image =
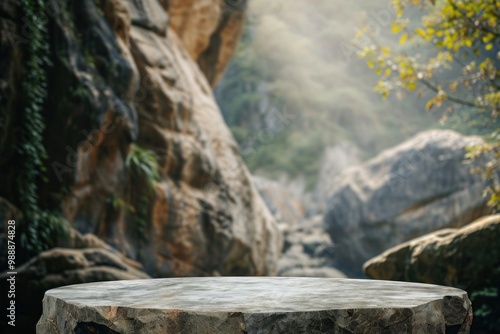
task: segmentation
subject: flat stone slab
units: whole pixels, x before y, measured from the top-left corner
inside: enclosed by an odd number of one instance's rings
[[[119,281],[73,285],[47,291],[43,303],[43,314],[37,326],[37,333],[121,333],[191,333],[195,334],[282,333],[290,334],[303,333],[468,333],[472,317],[471,304],[465,292],[454,288],[424,284],[387,281],[318,278],[258,277],[220,277],[216,278],[183,278]]]

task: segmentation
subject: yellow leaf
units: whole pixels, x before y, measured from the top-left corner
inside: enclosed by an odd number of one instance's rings
[[[408,36],[405,32],[401,37],[399,43],[402,45],[406,44],[408,37]]]
[[[390,76],[392,74],[392,70],[389,68],[388,67],[385,71],[384,75],[385,73],[385,76],[389,77],[387,76]]]
[[[484,43],[488,43],[492,40],[494,39],[494,35],[490,33],[491,34],[486,35],[482,37],[482,42]]]
[[[450,90],[452,91],[456,91],[458,84],[457,82],[453,82],[448,86],[450,86]]]
[[[485,46],[485,50],[489,51],[490,50],[493,48],[493,44],[491,43],[490,43]]]
[[[390,56],[391,52],[390,48],[386,47],[382,47],[380,51],[381,51],[382,56],[386,57]]]
[[[419,28],[414,31],[420,36],[423,37],[427,36],[426,35],[426,34],[424,30],[425,29]]]
[[[395,34],[399,32],[400,30],[401,32],[402,27],[395,22],[391,22],[391,33]]]

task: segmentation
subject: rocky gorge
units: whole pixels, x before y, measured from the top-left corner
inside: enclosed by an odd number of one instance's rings
[[[21,1],[0,1],[0,248],[7,249],[9,220],[16,223],[17,319],[19,332],[32,333],[41,314],[41,302],[45,291],[65,285],[118,280],[204,276],[268,276],[346,278],[371,278],[437,284],[467,289],[483,325],[498,313],[490,307],[498,301],[498,216],[482,194],[488,183],[481,175],[471,173],[471,168],[492,162],[496,157],[487,155],[470,162],[463,160],[469,147],[485,142],[481,138],[447,130],[422,131],[409,139],[368,159],[350,142],[332,143],[319,163],[317,182],[308,191],[292,189],[290,178],[276,181],[265,175],[252,175],[243,161],[241,150],[225,121],[213,93],[235,51],[244,28],[248,1],[194,0],[25,0]],[[7,291],[7,253],[0,254],[0,288]],[[0,321],[1,333],[8,331],[4,317]]]

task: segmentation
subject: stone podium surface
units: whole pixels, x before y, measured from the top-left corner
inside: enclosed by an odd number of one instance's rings
[[[464,291],[448,287],[404,282],[319,278],[220,277],[216,278],[179,278],[105,282],[67,286],[47,291],[43,303],[43,314],[37,325],[37,334],[56,333],[96,334],[103,333],[221,334],[314,333],[393,333],[397,334],[408,333],[468,333],[472,319],[471,303]]]

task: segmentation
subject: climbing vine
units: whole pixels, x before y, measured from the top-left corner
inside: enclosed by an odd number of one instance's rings
[[[131,221],[138,237],[139,251],[143,249],[147,242],[147,229],[151,211],[151,202],[155,195],[155,183],[160,179],[159,168],[159,164],[155,153],[150,150],[145,149],[136,144],[132,144],[131,150],[126,159],[125,163],[129,188],[129,194],[126,207],[131,215]]]
[[[25,225],[21,237],[21,243],[29,252],[39,252],[50,247],[53,243],[54,235],[64,231],[64,220],[56,213],[40,210],[37,183],[44,180],[43,174],[46,170],[42,161],[48,157],[43,142],[43,134],[45,127],[44,120],[42,115],[43,105],[47,97],[47,67],[50,66],[48,29],[46,18],[42,16],[45,11],[45,0],[22,0],[23,4],[25,23],[29,33],[29,41],[26,47],[26,76],[22,83],[22,89],[24,101],[24,107],[21,113],[20,121],[19,138],[16,146],[21,162],[20,169],[17,180],[20,206],[24,214]]]

